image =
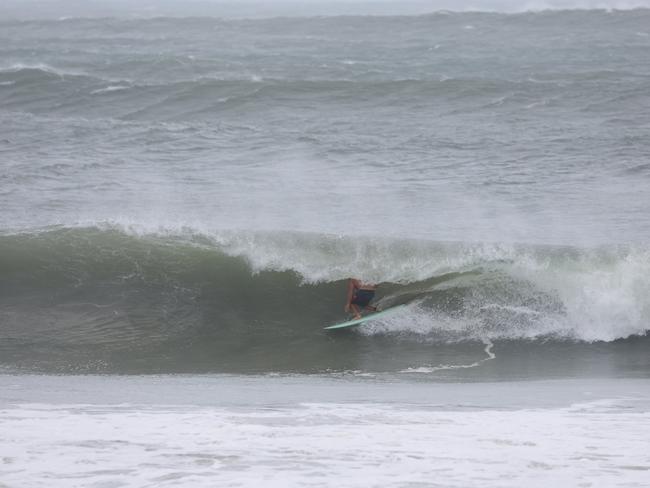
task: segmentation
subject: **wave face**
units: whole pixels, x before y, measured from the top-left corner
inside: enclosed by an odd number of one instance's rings
[[[69,371],[314,371],[344,368],[359,361],[358,339],[380,348],[399,348],[400,361],[373,358],[370,369],[389,370],[419,365],[417,355],[438,345],[460,347],[498,342],[571,343],[643,339],[650,320],[650,251],[618,247],[587,250],[543,247],[350,238],[298,233],[251,233],[231,232],[208,235],[190,232],[138,235],[111,227],[71,228],[0,237],[1,301],[1,354],[3,366]],[[400,303],[408,304],[407,312],[338,336],[325,333],[322,327],[341,319],[348,274],[380,282],[379,305],[386,307]]]

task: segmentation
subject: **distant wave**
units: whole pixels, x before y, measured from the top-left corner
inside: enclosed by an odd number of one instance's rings
[[[102,88],[91,91],[91,94],[98,94],[109,93],[124,90],[126,90],[130,87],[127,85],[111,85],[104,88]]]
[[[616,110],[642,106],[650,81],[644,63],[633,62],[650,20],[650,10],[610,13],[597,10],[527,13],[511,16],[486,13],[440,13],[415,16],[371,17],[360,16],[227,20],[201,17],[137,19],[69,19],[64,22],[34,21],[34,25],[62,54],[53,54],[44,43],[35,43],[28,23],[6,24],[18,37],[25,35],[31,54],[9,51],[7,59],[18,60],[0,65],[1,107],[14,111],[130,119],[163,118],[167,120],[208,117],[225,111],[258,113],[262,104],[296,103],[310,107],[320,103],[354,105],[359,109],[380,104],[409,112],[435,97],[437,106],[448,114],[502,110],[552,110],[557,107]],[[245,48],[243,57],[218,42],[207,49],[203,42],[215,33],[226,38],[237,37]],[[279,32],[292,33],[266,46],[254,48],[255,40]],[[169,33],[182,31],[184,47],[175,50]],[[375,33],[391,29],[402,33],[396,38],[378,39]],[[68,53],[68,43],[78,37],[86,40],[74,49]],[[100,56],[109,40],[120,45]],[[620,48],[619,57],[606,57],[606,51]],[[594,32],[599,32],[598,42],[588,41]],[[301,42],[310,48],[302,55]],[[624,40],[633,34],[635,42]]]
[[[492,7],[486,7],[484,3],[478,10],[487,10],[499,12],[529,12],[573,10],[630,10],[650,8],[650,2],[647,0],[534,0],[525,2],[513,1],[504,1],[488,2],[487,5],[492,3]]]
[[[87,74],[83,72],[74,70],[65,70],[59,69],[44,63],[37,63],[33,64],[25,63],[16,63],[4,67],[0,67],[0,74],[15,74],[30,75],[28,74],[37,75],[54,75],[58,77],[73,76],[87,76]]]
[[[378,103],[409,107],[432,97],[444,102],[450,113],[498,110],[525,110],[549,104],[575,103],[576,93],[581,93],[584,83],[602,82],[612,84],[628,74],[599,73],[568,75],[562,81],[490,79],[469,78],[374,80],[292,80],[252,78],[246,79],[223,79],[208,77],[154,84],[136,83],[125,80],[108,80],[88,75],[34,67],[0,70],[0,85],[6,93],[0,104],[9,103],[12,109],[21,108],[28,112],[56,111],[65,97],[66,116],[76,112],[83,117],[87,110],[87,97],[112,97],[114,102],[101,109],[113,118],[136,119],[157,118],[162,111],[169,120],[181,120],[206,114],[212,114],[214,110],[242,110],[255,109],[256,104],[281,102],[287,100],[318,100],[326,95],[332,103],[349,103],[357,106]],[[611,102],[601,99],[589,103],[583,108],[588,109],[623,100],[632,104],[646,96],[649,82],[639,75],[622,96],[613,97]]]

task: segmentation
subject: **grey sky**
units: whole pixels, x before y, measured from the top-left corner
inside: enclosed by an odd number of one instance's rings
[[[650,8],[650,0],[229,0],[1,0],[0,5],[0,18],[51,18],[96,16],[184,16],[205,15],[223,17],[257,17],[291,15],[329,15],[362,14],[388,15],[393,14],[418,14],[442,10],[464,11],[469,10],[482,11],[518,12],[530,10],[557,9],[583,9],[596,8],[615,9]]]

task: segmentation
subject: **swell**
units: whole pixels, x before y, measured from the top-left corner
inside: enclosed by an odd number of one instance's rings
[[[331,104],[338,104],[345,107],[367,107],[390,106],[417,109],[423,100],[437,99],[442,108],[453,112],[491,110],[496,107],[518,110],[527,110],[534,106],[546,105],[550,102],[554,107],[567,103],[576,103],[574,99],[585,90],[584,72],[560,80],[540,81],[533,77],[523,80],[464,78],[373,80],[303,80],[218,78],[203,76],[190,80],[146,84],[123,80],[111,80],[85,74],[65,74],[59,70],[34,67],[0,71],[0,107],[16,111],[68,114],[90,117],[110,117],[128,120],[147,119],[183,120],[188,118],[213,117],[215,113],[258,111],[284,104],[322,103],[324,97]],[[629,81],[623,94],[619,89],[611,92],[612,102],[624,97],[626,103],[632,103],[646,96],[649,80],[640,75]],[[628,74],[591,73],[588,83],[598,82],[604,86],[613,87]],[[580,102],[585,109],[608,101],[587,99]]]

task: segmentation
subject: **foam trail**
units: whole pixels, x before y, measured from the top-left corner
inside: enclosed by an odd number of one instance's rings
[[[486,357],[480,360],[470,364],[461,364],[457,365],[447,364],[442,364],[435,366],[423,366],[408,368],[401,370],[400,373],[432,373],[436,371],[460,369],[468,369],[477,367],[489,360],[495,359],[496,355],[492,351],[493,343],[488,339],[484,339],[483,342],[485,346],[484,351],[486,353]]]

